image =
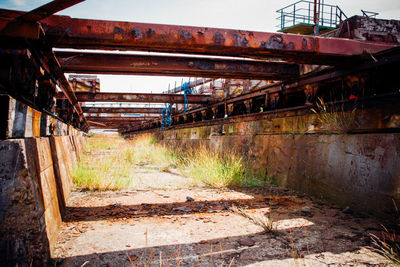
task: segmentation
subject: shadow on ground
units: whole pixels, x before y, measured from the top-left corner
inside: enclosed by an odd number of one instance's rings
[[[369,248],[370,243],[369,232],[379,230],[378,223],[372,219],[358,217],[320,203],[314,203],[304,197],[299,197],[286,190],[250,189],[237,193],[246,194],[248,198],[240,198],[162,203],[147,203],[126,205],[120,203],[100,206],[76,205],[68,207],[65,219],[66,226],[62,234],[67,235],[74,228],[80,230],[62,242],[58,249],[65,247],[66,253],[58,253],[54,260],[61,266],[162,266],[180,266],[260,266],[285,266],[302,265],[313,266],[336,265],[379,265],[387,263],[384,259]],[[263,233],[261,228],[253,224],[247,219],[233,213],[228,209],[233,205],[243,208],[251,214],[272,216],[277,228],[273,233]],[[102,246],[99,240],[108,239],[109,244]],[[174,191],[164,191],[173,196]]]

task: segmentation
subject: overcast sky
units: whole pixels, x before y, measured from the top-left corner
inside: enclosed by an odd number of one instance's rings
[[[113,20],[181,25],[214,27],[273,32],[277,31],[278,15],[275,11],[287,5],[292,4],[296,0],[191,0],[145,0],[88,0],[63,11],[57,14],[79,18]],[[169,83],[173,84],[176,79],[180,85],[181,78],[162,77],[112,76],[100,75],[101,91],[159,92],[167,89]],[[348,17],[361,14],[361,9],[380,13],[378,18],[393,19],[400,19],[400,0],[361,0],[343,1],[325,0],[326,4],[338,5]],[[0,8],[28,11],[48,2],[44,0],[0,0]]]

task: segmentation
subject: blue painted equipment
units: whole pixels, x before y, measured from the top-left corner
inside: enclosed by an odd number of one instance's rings
[[[171,119],[172,111],[172,104],[165,104],[165,108],[162,111],[161,129],[162,132],[164,129],[164,124],[168,125],[166,126],[171,126],[172,122],[172,117]],[[164,119],[165,117],[165,121]]]
[[[182,84],[181,88],[184,93],[184,105],[183,114],[184,116],[188,108],[189,104],[187,98],[187,94],[195,94],[196,92],[195,88],[191,88],[190,86],[190,82],[184,82],[186,83]]]

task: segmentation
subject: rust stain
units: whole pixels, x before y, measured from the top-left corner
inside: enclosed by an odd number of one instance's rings
[[[41,114],[40,112],[35,110],[36,109],[32,109],[32,128],[33,136],[36,137],[40,137],[40,122]]]

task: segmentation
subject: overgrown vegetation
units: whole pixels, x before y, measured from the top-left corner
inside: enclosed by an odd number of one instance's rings
[[[159,144],[159,142],[154,136],[150,135],[142,135],[128,142],[126,146],[121,150],[121,154],[131,163],[140,166],[152,165],[159,168],[160,170],[164,171],[176,166],[177,159],[175,153],[168,149],[164,146]]]
[[[315,113],[318,121],[324,129],[331,133],[346,133],[352,131],[356,125],[355,118],[356,107],[351,112],[345,111],[343,107],[338,109],[334,104],[330,105],[324,102],[323,98],[318,98],[316,104],[317,105],[316,109],[312,108],[311,111]]]
[[[110,150],[115,149],[117,148],[119,143],[120,143],[120,140],[116,138],[110,138],[109,136],[105,135],[92,135],[91,138],[87,138],[86,140],[85,147],[84,146],[85,151],[102,150]]]
[[[196,185],[201,185],[218,188],[228,187],[232,186],[239,187],[248,187],[263,186],[272,181],[266,177],[265,173],[261,171],[256,171],[249,167],[244,158],[233,151],[227,151],[223,154],[205,147],[201,147],[193,149],[169,148],[161,144],[154,136],[150,135],[141,135],[130,141],[121,141],[121,139],[103,137],[105,136],[88,138],[86,146],[86,152],[82,157],[78,166],[73,172],[73,176],[76,186],[82,189],[93,190],[118,190],[129,186],[134,180],[135,168],[148,168],[157,169],[161,171],[168,171],[171,169],[177,169],[183,175],[189,179]]]
[[[75,185],[82,190],[97,190],[101,191],[108,190],[117,190],[128,187],[132,182],[133,176],[130,163],[127,157],[121,157],[120,152],[121,151],[115,150],[120,142],[120,140],[116,138],[112,138],[105,136],[88,138],[85,147],[85,153],[81,157],[77,167],[73,170],[72,174]],[[104,150],[108,150],[109,151],[101,152]],[[114,149],[114,152],[109,150]]]
[[[184,153],[181,152],[181,160],[178,164],[185,174],[193,178],[196,183],[216,188],[220,188],[232,186],[245,187],[263,186],[267,183],[266,176],[261,173],[250,168],[244,158],[233,151],[227,151],[223,154],[203,147],[196,149],[192,149]]]

